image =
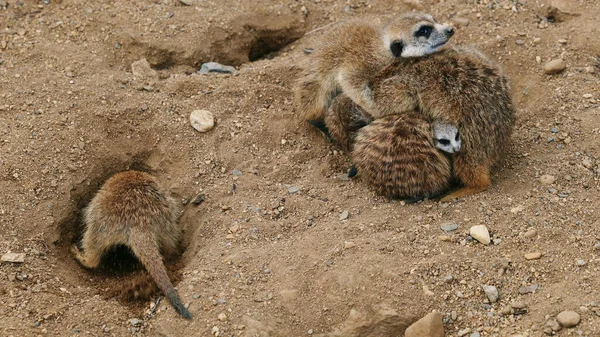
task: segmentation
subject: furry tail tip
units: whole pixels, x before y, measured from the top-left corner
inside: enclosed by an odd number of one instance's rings
[[[168,294],[167,293],[167,298],[168,298],[171,304],[176,311],[178,313],[184,318],[188,320],[192,320],[192,315],[189,311],[184,305],[179,298],[176,292]]]

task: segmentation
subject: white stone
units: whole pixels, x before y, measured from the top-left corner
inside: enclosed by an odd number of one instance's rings
[[[214,118],[213,114],[209,111],[205,110],[194,110],[190,115],[190,122],[193,128],[202,133],[209,131],[214,127]]]
[[[476,240],[483,244],[488,245],[491,241],[490,235],[488,230],[486,226],[482,225],[475,225],[477,226],[472,226],[470,229],[470,235]]]
[[[0,259],[3,262],[22,263],[24,262],[25,257],[25,253],[5,253]]]

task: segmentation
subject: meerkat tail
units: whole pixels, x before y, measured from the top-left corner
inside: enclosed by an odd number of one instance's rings
[[[145,267],[150,275],[153,277],[157,285],[163,292],[173,307],[180,315],[188,320],[192,318],[191,314],[181,301],[177,293],[168,276],[167,271],[164,265],[162,256],[159,251],[156,243],[154,239],[149,237],[147,233],[139,232],[132,228],[129,237],[130,243],[130,247],[135,255]]]

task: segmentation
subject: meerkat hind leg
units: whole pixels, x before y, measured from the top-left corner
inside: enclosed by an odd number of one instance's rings
[[[83,250],[79,249],[76,244],[72,245],[70,250],[73,255],[78,262],[83,266],[87,268],[92,269],[96,268],[100,263],[103,251],[98,249],[90,248]]]
[[[339,76],[339,81],[342,92],[371,116],[377,116],[375,104],[373,100],[371,91],[365,78],[359,74],[351,75]]]
[[[482,165],[473,169],[461,170],[457,170],[456,174],[461,181],[465,184],[465,186],[447,195],[440,199],[441,202],[450,202],[457,198],[482,192],[491,186],[491,181],[488,167]]]

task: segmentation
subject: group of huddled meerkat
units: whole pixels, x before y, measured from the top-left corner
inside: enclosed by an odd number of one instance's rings
[[[454,31],[451,27],[439,24],[428,14],[412,12],[402,15],[381,27],[362,21],[353,21],[342,24],[326,35],[299,82],[297,98],[303,119],[322,129],[343,149],[350,152],[355,169],[380,193],[392,197],[414,200],[442,195],[449,187],[453,178],[460,180],[464,187],[444,197],[442,201],[481,191],[490,186],[490,169],[497,159],[512,130],[514,122],[514,112],[507,80],[495,65],[475,49],[458,47],[444,48]],[[88,268],[97,268],[104,253],[114,246],[123,245],[129,248],[144,266],[179,314],[188,320],[193,316],[182,303],[167,273],[162,257],[180,253],[182,229],[177,222],[179,210],[177,204],[150,174],[137,171],[125,171],[117,174],[108,179],[84,210],[84,229],[82,241],[71,247],[71,251],[80,264]]]
[[[401,198],[411,201],[441,196],[449,190],[452,180],[457,179],[464,187],[442,197],[440,201],[448,201],[485,190],[491,185],[490,170],[497,161],[512,132],[514,121],[514,110],[508,81],[497,66],[475,48],[454,46],[446,44],[454,33],[453,27],[437,23],[430,14],[411,12],[399,16],[381,27],[364,21],[353,21],[339,25],[326,35],[306,65],[297,87],[297,100],[302,118],[328,134],[335,143],[350,153],[354,165],[349,175],[358,173],[381,194],[393,198]]]

